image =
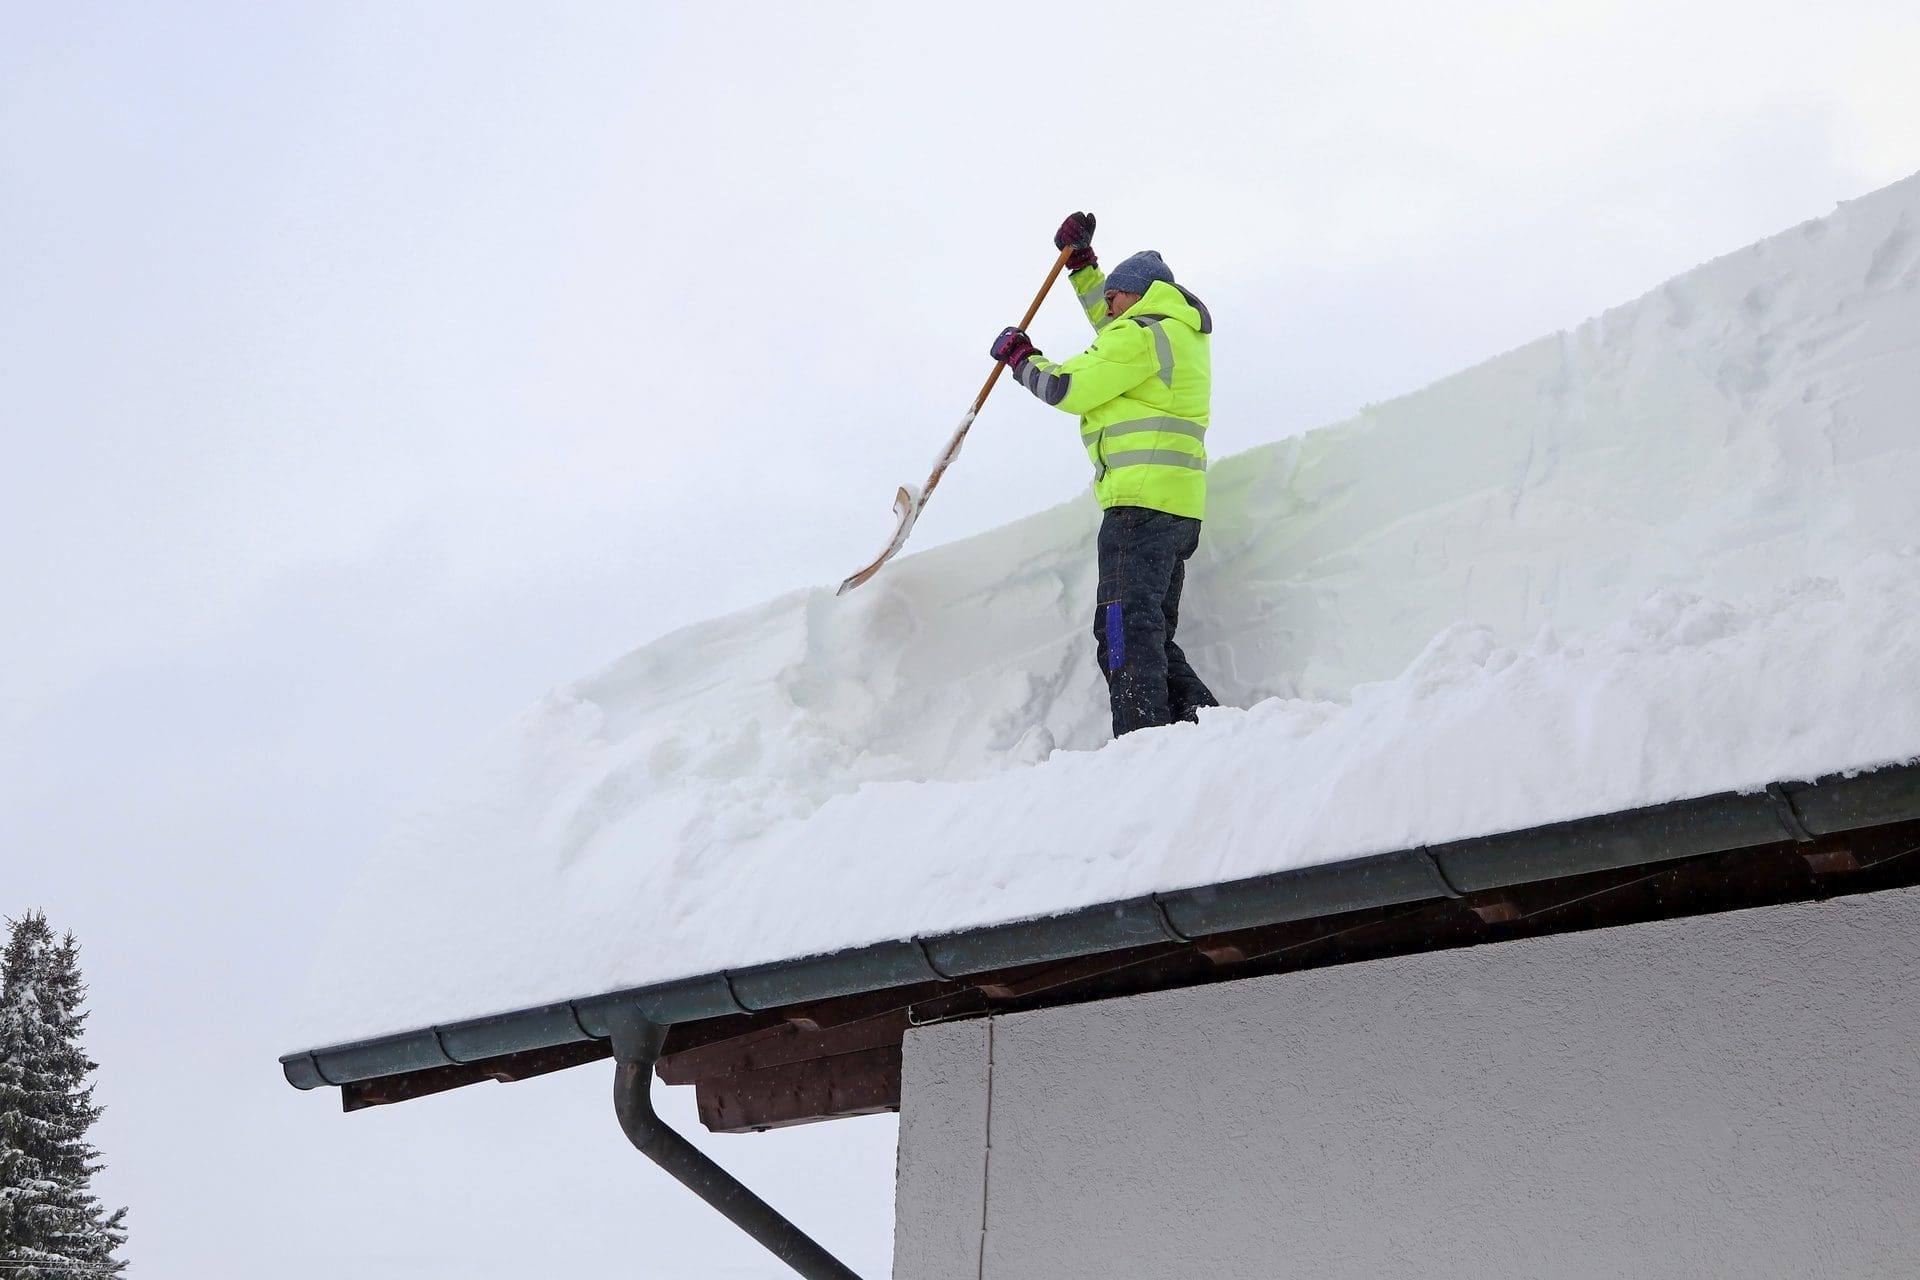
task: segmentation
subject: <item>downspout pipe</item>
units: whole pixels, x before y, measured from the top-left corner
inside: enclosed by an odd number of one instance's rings
[[[650,1092],[655,1066],[664,1042],[667,1028],[649,1021],[635,1007],[627,1006],[609,1013],[616,1066],[614,1097],[616,1115],[627,1138],[642,1153],[808,1280],[860,1280],[852,1271],[674,1130],[653,1109]]]

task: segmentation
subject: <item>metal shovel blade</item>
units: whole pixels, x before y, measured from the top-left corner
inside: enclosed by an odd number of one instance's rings
[[[947,468],[956,458],[971,426],[1005,367],[997,361],[971,406],[935,463],[924,489],[901,486],[893,503],[898,522],[891,540],[874,561],[843,581],[836,595],[842,595],[868,581],[904,544],[919,514]],[[1043,300],[1076,248],[1072,243],[1061,247],[1044,281],[1018,326],[1022,331],[1030,327]]]
[[[922,491],[912,486],[903,485],[898,490],[893,505],[897,526],[885,547],[871,563],[843,581],[835,595],[842,595],[868,581],[906,542],[923,504]]]

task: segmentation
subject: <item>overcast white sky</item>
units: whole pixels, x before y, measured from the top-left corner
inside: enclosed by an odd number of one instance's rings
[[[81,935],[91,986],[108,1198],[130,1204],[134,1275],[211,1277],[780,1276],[779,1267],[623,1144],[600,1067],[347,1117],[280,1082],[275,1056],[300,1042],[292,1010],[326,917],[363,855],[464,748],[538,695],[673,627],[851,572],[884,540],[894,486],[918,481],[988,368],[983,349],[1038,286],[1062,214],[1092,207],[1106,258],[1154,246],[1216,314],[1216,453],[1327,423],[1643,292],[1667,277],[1920,169],[1920,17],[1910,2],[1363,5],[740,5],[402,3],[0,4],[0,914],[40,907]],[[718,1156],[872,1278],[887,1273],[893,1122],[881,1118],[712,1143]],[[1003,387],[914,535],[916,549],[988,528],[1081,490],[1086,467],[1070,422]],[[1061,296],[1033,327],[1044,350],[1071,355],[1085,335]]]

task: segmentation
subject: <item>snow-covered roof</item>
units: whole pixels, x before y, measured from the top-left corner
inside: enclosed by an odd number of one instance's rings
[[[1217,461],[1203,546],[1191,566],[1180,632],[1189,656],[1230,708],[1108,744],[1104,693],[1089,655],[1095,509],[1086,498],[894,564],[848,597],[823,586],[675,633],[548,697],[490,743],[465,778],[389,841],[371,863],[320,967],[301,1048],[341,1044],[698,975],[1023,918],[1920,757],[1920,258],[1920,176],[1686,274],[1642,298],[1338,425]],[[1221,370],[1221,377],[1279,377],[1280,370]]]

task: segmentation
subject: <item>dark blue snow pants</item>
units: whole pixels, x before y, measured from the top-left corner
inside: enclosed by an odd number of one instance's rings
[[[1197,719],[1195,709],[1219,704],[1188,662],[1174,638],[1187,558],[1197,549],[1201,521],[1146,508],[1119,506],[1105,511],[1098,538],[1099,583],[1094,624],[1097,658],[1108,684],[1114,736],[1138,729]]]

